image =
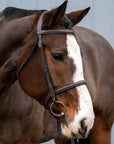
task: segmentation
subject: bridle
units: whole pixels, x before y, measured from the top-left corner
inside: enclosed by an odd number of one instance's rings
[[[60,120],[61,115],[62,116],[64,116],[66,109],[66,108],[63,102],[57,100],[56,95],[66,91],[73,88],[83,85],[86,85],[86,81],[84,80],[79,81],[62,87],[56,90],[55,91],[51,80],[51,78],[48,70],[48,66],[47,66],[45,57],[44,52],[42,37],[42,35],[59,34],[73,34],[73,35],[75,34],[73,30],[71,29],[66,29],[62,30],[64,29],[50,30],[42,30],[43,17],[44,15],[47,11],[46,11],[42,13],[39,18],[37,26],[37,38],[36,43],[30,54],[28,56],[24,62],[19,68],[18,73],[17,71],[17,75],[18,77],[21,71],[32,55],[37,47],[39,48],[41,56],[42,67],[44,74],[45,80],[47,84],[49,91],[50,92],[46,99],[45,103],[44,105],[46,109],[48,104],[48,103],[50,99],[52,99],[52,103],[50,107],[50,110],[52,114]],[[64,107],[64,111],[59,114],[54,113],[53,110],[53,105],[55,104],[60,104]],[[59,124],[58,129],[60,129],[60,126]],[[60,121],[59,123],[60,124]]]

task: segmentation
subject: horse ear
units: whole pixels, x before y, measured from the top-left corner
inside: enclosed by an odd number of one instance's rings
[[[60,21],[65,14],[67,3],[67,2],[66,0],[63,4],[56,8],[52,10],[47,12],[44,14],[43,23],[43,29],[47,29],[55,25],[55,23],[56,25],[58,21]]]
[[[73,26],[80,22],[85,15],[87,14],[90,9],[90,7],[86,8],[86,9],[73,12],[72,12],[68,14],[65,15],[70,19],[73,24]]]

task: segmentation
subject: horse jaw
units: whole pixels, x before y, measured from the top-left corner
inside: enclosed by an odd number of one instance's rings
[[[84,137],[79,134],[79,130],[81,129],[81,122],[84,121],[84,125],[86,125],[87,129],[85,136],[86,137],[88,136],[89,132],[92,128],[94,123],[94,113],[93,109],[92,102],[89,92],[87,88],[87,86],[83,85],[76,88],[78,95],[78,101],[79,103],[78,112],[75,112],[74,118],[69,124],[68,122],[68,127],[64,126],[60,126],[62,127],[62,133],[68,137],[72,138],[72,134],[73,132],[76,136],[76,138],[82,138]],[[80,48],[74,36],[72,35],[67,35],[67,49],[69,58],[73,60],[73,64],[75,65],[75,71],[72,78],[73,82],[78,82],[76,81],[84,80],[83,68],[81,55],[80,50]]]

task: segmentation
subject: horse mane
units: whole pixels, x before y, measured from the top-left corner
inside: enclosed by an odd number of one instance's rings
[[[5,8],[2,12],[2,13],[6,18],[15,19],[13,18],[18,18],[26,16],[31,15],[35,13],[45,11],[43,10],[30,10],[24,9],[13,7],[9,7]]]
[[[0,18],[1,17],[5,16],[3,17],[8,20],[8,21],[13,19],[20,18],[22,17],[31,15],[36,13],[46,11],[44,10],[30,10],[24,9],[13,7],[9,7],[5,8],[0,14]],[[59,23],[61,25],[67,27],[65,28],[70,28],[72,25],[72,23],[65,15]]]

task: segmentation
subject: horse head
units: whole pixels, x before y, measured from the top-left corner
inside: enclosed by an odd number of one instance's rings
[[[36,30],[37,32],[37,23],[41,16],[38,12],[35,17],[32,27],[32,31],[31,32],[26,39],[23,45],[22,52],[19,57],[17,63],[17,70],[21,69],[19,74],[18,79],[23,90],[29,95],[37,100],[40,104],[45,105],[45,101],[47,100],[47,97],[51,90],[47,86],[46,81],[44,75],[45,70],[49,72],[50,80],[55,93],[59,89],[63,87],[74,83],[79,81],[84,80],[84,75],[83,70],[82,59],[80,49],[75,37],[73,33],[67,32],[64,33],[63,31],[71,31],[74,25],[81,21],[81,19],[89,12],[89,8],[83,10],[70,13],[65,15],[66,6],[68,1],[65,1],[62,5],[50,11],[46,11],[42,16],[41,26],[41,30],[43,30],[45,34],[41,34],[42,31],[37,34],[41,33],[40,34],[43,45],[42,45],[47,68],[43,71],[42,66],[42,58],[38,44],[39,42],[39,36],[37,40]],[[70,138],[83,138],[87,137],[94,124],[94,115],[91,98],[88,90],[86,85],[80,85],[66,90],[56,94],[56,100],[57,101],[53,102],[53,97],[48,99],[47,107],[53,114],[57,115],[61,114],[61,125],[62,133],[66,136]],[[52,33],[46,34],[45,32],[49,29]],[[33,47],[35,47],[34,52],[30,55]],[[22,67],[23,63],[27,59],[26,64]],[[57,31],[54,33],[51,31]],[[55,33],[58,31],[60,33]],[[62,29],[62,33],[60,32]],[[29,54],[29,58],[27,58]],[[36,41],[36,46],[35,44]]]

